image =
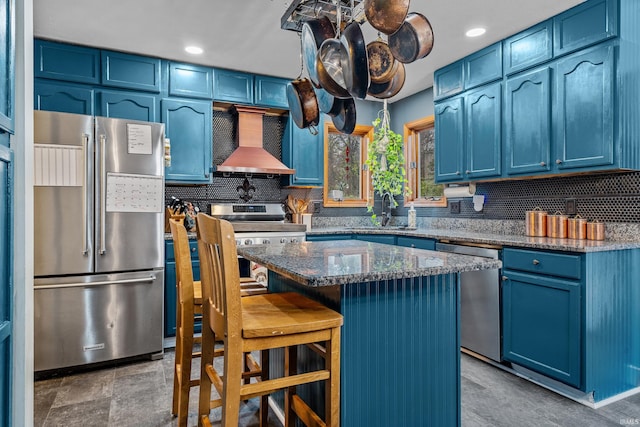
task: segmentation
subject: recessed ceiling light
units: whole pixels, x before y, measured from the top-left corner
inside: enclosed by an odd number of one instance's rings
[[[187,46],[185,49],[185,51],[191,54],[198,55],[203,53],[203,49],[197,46]]]
[[[479,28],[474,28],[467,31],[465,34],[468,37],[477,37],[483,35],[486,31],[486,29],[485,28],[477,27]]]

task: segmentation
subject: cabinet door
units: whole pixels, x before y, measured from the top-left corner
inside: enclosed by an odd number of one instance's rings
[[[387,235],[365,234],[355,234],[353,237],[358,240],[366,241],[370,242],[387,244],[392,245],[396,245],[396,237],[392,235]]]
[[[445,67],[435,71],[434,76],[434,99],[436,100],[448,97],[456,94],[462,92],[463,88],[463,61],[458,61]]]
[[[165,169],[165,181],[170,182],[199,183],[210,183],[212,157],[212,106],[210,101],[192,101],[172,99],[163,99],[161,103],[162,121],[165,125],[165,132],[171,143],[171,166]]]
[[[513,36],[508,38],[503,41],[503,49],[504,71],[506,76],[533,66],[548,60],[552,58],[552,33],[553,31],[552,20],[547,20]]]
[[[34,109],[89,115],[94,115],[94,90],[88,87],[71,85],[57,83],[46,83],[38,78],[34,85]]]
[[[496,43],[464,58],[464,89],[470,89],[502,78],[502,43]]]
[[[435,178],[436,182],[459,181],[463,179],[462,174],[464,162],[464,122],[463,97],[457,97],[446,101],[435,104],[435,162],[436,174]]]
[[[101,79],[102,85],[160,93],[160,59],[121,53],[119,52],[101,51],[102,69],[102,74]]]
[[[255,76],[255,95],[254,100],[256,105],[260,106],[289,109],[286,92],[286,87],[290,80],[264,76]]]
[[[565,12],[558,15],[553,18],[554,27],[553,31],[554,39],[554,55],[557,56],[565,54],[617,35],[618,30],[617,19],[617,6],[618,0],[591,0],[572,8]]]
[[[220,69],[214,69],[214,100],[228,102],[246,104],[253,104],[254,100],[253,95],[254,76],[250,74]]]
[[[0,130],[4,130],[13,134],[14,128],[14,97],[15,67],[14,60],[15,56],[14,51],[14,23],[13,14],[14,4],[13,0],[3,0],[0,9],[0,92]]]
[[[603,45],[570,56],[558,62],[556,66],[555,98],[557,107],[555,121],[555,161],[558,169],[586,168],[596,166],[612,165],[614,161],[614,109],[614,88],[615,84],[614,65],[614,45]]]
[[[100,104],[99,115],[112,118],[128,119],[155,122],[157,121],[156,106],[157,101],[156,97],[148,95],[142,95],[128,92],[108,91],[99,91]]]
[[[100,84],[100,51],[97,49],[78,46],[41,40],[34,40],[34,77],[52,79],[89,84]]]
[[[418,238],[401,236],[397,236],[396,243],[397,246],[401,246],[421,249],[430,250],[435,250],[435,240],[432,239]]]
[[[541,69],[514,76],[506,81],[504,118],[506,163],[506,171],[508,175],[545,172],[550,170],[551,125],[551,70],[546,67]]]
[[[182,96],[194,98],[212,99],[213,93],[213,69],[209,67],[198,66],[196,65],[171,62],[169,65],[169,96]]]
[[[501,122],[502,106],[501,83],[496,83],[470,93],[466,95],[465,102],[466,132],[466,164],[465,175],[467,179],[497,176],[501,175]]]
[[[515,363],[578,388],[581,388],[581,289],[580,282],[571,281],[517,272],[504,269],[502,294],[503,300],[503,356],[505,360]]]
[[[0,146],[0,204],[0,368],[0,417],[0,425],[7,426],[11,425],[11,407],[13,398],[11,377],[14,366],[12,343],[13,335],[12,329],[13,325],[13,276],[12,271],[13,249],[12,216],[13,206],[13,152],[5,146]],[[7,134],[0,130],[0,134]]]
[[[301,129],[297,127],[290,116],[287,122],[282,150],[283,162],[289,167],[296,170],[295,174],[284,178],[288,181],[288,185],[311,186],[322,186],[324,178],[323,172],[324,154],[323,125],[321,121],[317,127],[318,133],[316,136],[310,133],[309,129]]]

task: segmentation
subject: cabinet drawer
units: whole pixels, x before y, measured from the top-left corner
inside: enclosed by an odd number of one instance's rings
[[[174,249],[174,244],[172,240],[166,240],[165,243],[165,263],[170,262],[175,262]],[[192,261],[198,261],[197,246],[197,240],[190,240],[189,243]],[[198,280],[197,278],[193,280]]]
[[[579,5],[553,18],[554,56],[562,55],[604,40],[617,36],[617,0],[592,0]]]
[[[505,248],[503,251],[503,263],[504,269],[510,269],[577,279],[581,279],[581,256],[576,254],[569,254],[532,250]]]
[[[435,240],[426,238],[418,238],[410,237],[398,236],[396,241],[396,245],[400,246],[430,250],[435,250]]]

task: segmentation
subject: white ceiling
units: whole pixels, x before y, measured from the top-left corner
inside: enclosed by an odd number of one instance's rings
[[[298,33],[280,29],[280,20],[292,0],[34,0],[34,34],[38,37],[218,67],[295,79],[300,73],[300,44]],[[432,86],[433,71],[466,55],[580,3],[585,0],[411,0],[410,10],[424,14],[432,25],[435,37],[434,49],[427,57],[408,65],[405,86],[392,102]],[[487,34],[472,40],[464,36],[465,30],[478,26],[487,27]],[[196,56],[184,52],[185,45],[198,45],[204,49],[204,54]],[[363,27],[367,42],[374,40],[377,34],[366,22]]]

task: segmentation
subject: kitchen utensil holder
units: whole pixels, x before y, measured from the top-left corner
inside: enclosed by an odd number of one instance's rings
[[[604,223],[599,221],[594,221],[592,222],[587,222],[586,227],[586,235],[587,239],[592,240],[604,240],[605,236],[605,232]]]
[[[556,238],[567,238],[567,224],[568,216],[560,213],[561,212],[556,212],[555,214],[547,216],[547,237]]]
[[[567,221],[567,237],[570,239],[585,239],[587,231],[587,220],[579,215],[577,215],[573,218],[569,218]]]
[[[527,236],[540,237],[545,237],[547,233],[547,212],[543,211],[538,206],[531,211],[526,211],[526,218],[525,222],[526,234]]]

